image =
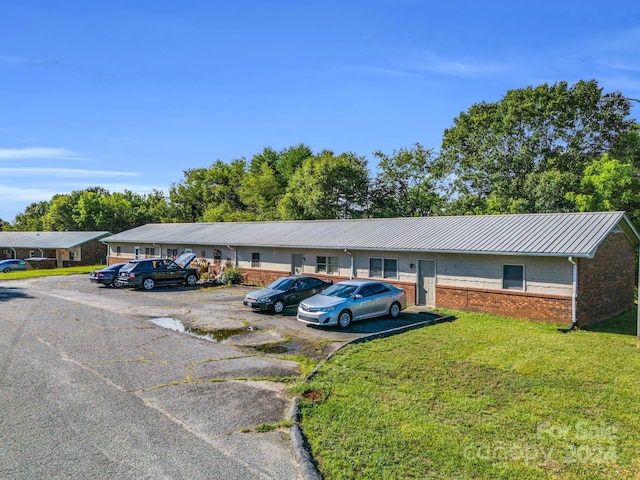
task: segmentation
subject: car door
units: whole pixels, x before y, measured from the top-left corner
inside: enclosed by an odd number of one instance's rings
[[[371,299],[372,308],[371,308],[373,316],[378,316],[385,315],[388,311],[390,307],[391,302],[390,297],[390,289],[385,285],[380,283],[372,285],[372,293],[370,297]]]
[[[164,283],[168,283],[177,284],[182,283],[184,279],[184,269],[174,262],[169,260],[163,261],[164,267]]]
[[[162,260],[154,260],[150,262],[152,267],[151,272],[156,284],[165,284],[171,282],[171,272],[167,268],[166,263]]]
[[[354,320],[358,319],[367,318],[374,315],[375,309],[374,300],[372,296],[374,292],[373,285],[369,284],[370,285],[363,285],[356,293],[353,298],[351,308]]]
[[[286,305],[295,305],[300,303],[306,296],[306,292],[308,288],[308,283],[306,279],[298,279],[289,289],[284,295],[284,300]]]

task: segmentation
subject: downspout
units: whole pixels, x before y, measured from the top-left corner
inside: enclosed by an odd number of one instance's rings
[[[13,259],[17,259],[17,253],[15,249],[16,248],[10,247],[13,252]]]
[[[227,245],[227,248],[233,250],[234,252],[234,266],[237,267],[238,265],[237,250],[229,245]]]
[[[572,265],[572,322],[569,328],[565,329],[558,329],[561,331],[566,333],[576,328],[578,320],[577,317],[577,291],[578,283],[577,268],[577,264],[574,260],[572,256],[568,256],[568,260]]]
[[[151,243],[155,246],[158,246],[159,247],[159,251],[158,258],[162,258],[162,246],[158,244],[154,243]]]
[[[351,253],[346,249],[344,249],[344,252],[350,256],[350,279],[353,279],[354,277],[354,258],[352,253]]]

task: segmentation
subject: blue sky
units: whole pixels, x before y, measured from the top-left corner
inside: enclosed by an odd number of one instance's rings
[[[31,203],[92,186],[146,193],[156,188],[167,193],[172,183],[181,182],[183,169],[210,166],[215,160],[249,159],[268,145],[278,150],[304,142],[314,150],[351,151],[366,157],[374,170],[373,151],[388,153],[418,143],[438,151],[444,130],[474,103],[499,101],[508,90],[547,83],[596,79],[604,90],[640,99],[640,8],[636,1],[479,1],[434,2],[411,0],[304,1],[87,0],[0,0],[0,219],[11,221]],[[640,105],[634,104],[632,114],[638,119]]]

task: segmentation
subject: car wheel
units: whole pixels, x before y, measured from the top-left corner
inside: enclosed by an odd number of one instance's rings
[[[3,269],[3,273],[7,273],[11,272],[11,268],[7,267]]]
[[[116,288],[121,288],[125,286],[125,283],[118,278],[115,278],[112,283],[112,285]]]
[[[352,319],[352,315],[349,311],[345,310],[340,313],[338,319],[338,323],[339,327],[343,328],[347,328],[350,324]]]
[[[284,301],[281,299],[279,299],[275,301],[272,308],[274,313],[278,313],[276,314],[282,313],[285,307]]]
[[[147,278],[143,281],[142,285],[145,290],[151,290],[153,289],[155,285],[155,281],[151,278]]]
[[[400,313],[401,309],[400,305],[398,302],[394,302],[391,306],[389,310],[389,316],[394,319],[398,317]]]
[[[189,286],[193,286],[197,283],[198,279],[196,275],[192,274],[191,274],[186,277],[186,282]]]

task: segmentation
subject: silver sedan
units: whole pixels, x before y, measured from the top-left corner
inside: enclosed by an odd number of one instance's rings
[[[402,310],[406,308],[407,300],[404,290],[400,289],[385,282],[364,280],[347,280],[333,285],[320,294],[315,295],[301,302],[298,308],[297,320],[305,323],[323,326],[330,326],[337,325],[345,329],[353,321],[387,315],[395,319]]]

